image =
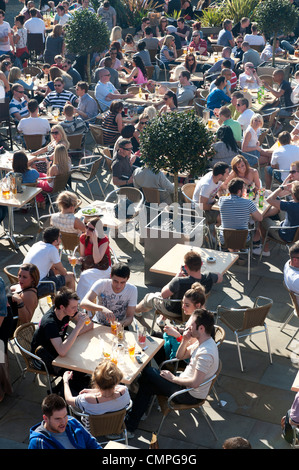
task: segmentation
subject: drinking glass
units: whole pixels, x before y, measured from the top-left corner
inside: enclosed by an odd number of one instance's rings
[[[138,343],[141,348],[143,348],[145,346],[146,340],[146,333],[147,331],[145,327],[141,327],[138,331]]]

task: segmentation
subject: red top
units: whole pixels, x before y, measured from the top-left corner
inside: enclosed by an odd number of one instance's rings
[[[84,246],[85,247],[84,256],[92,255],[93,253],[93,244],[92,244],[89,239],[87,246],[85,246],[85,242],[86,236],[85,234],[81,234],[79,239],[80,241]],[[111,266],[111,260],[109,246],[109,240],[107,236],[103,236],[105,237],[99,240],[98,241],[98,246],[100,246],[106,243],[108,243],[108,245],[105,254],[107,254],[109,261],[109,266]]]

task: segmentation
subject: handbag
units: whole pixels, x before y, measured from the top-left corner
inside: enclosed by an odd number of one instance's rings
[[[30,56],[28,52],[24,51],[20,57],[19,57],[22,62],[30,58]]]
[[[85,256],[82,258],[81,271],[86,271],[84,270],[95,268],[101,270],[107,270],[110,264],[109,263],[109,259],[107,254],[105,253],[103,257],[99,263],[94,263],[93,257],[94,256],[90,255]]]

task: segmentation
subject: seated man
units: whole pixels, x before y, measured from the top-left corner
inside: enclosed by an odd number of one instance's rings
[[[115,158],[113,158],[112,166],[113,184],[119,187],[124,186],[133,186],[133,170],[132,166],[135,160],[135,156],[132,155],[132,144],[130,139],[124,139],[119,142],[118,147],[117,153]]]
[[[18,131],[25,135],[38,135],[38,134],[43,136],[42,142],[42,146],[44,146],[46,141],[46,135],[49,135],[50,131],[50,125],[48,119],[39,117],[39,112],[38,103],[36,99],[31,99],[28,103],[28,108],[30,115],[28,118],[22,118],[17,127]]]
[[[171,302],[171,300],[182,300],[186,291],[191,288],[192,284],[199,281],[207,293],[212,289],[213,284],[222,282],[223,278],[221,274],[213,273],[203,274],[201,273],[202,261],[200,254],[194,251],[190,251],[184,255],[184,265],[182,268],[180,273],[176,276],[166,285],[162,289],[160,294],[159,292],[146,294],[143,300],[137,305],[135,315],[138,317],[152,309],[157,309],[168,316],[172,316],[175,318],[181,317],[182,308],[181,307],[181,302]],[[165,323],[163,318],[159,317],[157,324],[163,327]],[[169,299],[169,302],[165,302],[165,299]]]
[[[240,115],[237,120],[240,124],[243,132],[245,132],[247,128],[250,124],[251,119],[254,114],[254,112],[250,109],[249,108],[249,102],[246,98],[242,97],[244,98],[238,98],[237,101],[237,109],[240,113]]]
[[[131,438],[138,425],[140,420],[147,409],[152,395],[162,395],[169,397],[175,392],[183,390],[186,388],[192,388],[191,391],[183,393],[176,398],[176,402],[190,405],[198,403],[201,400],[206,398],[210,388],[210,383],[200,387],[200,385],[208,380],[217,372],[219,365],[218,349],[214,340],[214,318],[212,313],[204,309],[197,309],[191,316],[188,327],[185,331],[176,354],[177,359],[182,360],[190,359],[184,371],[177,375],[172,374],[169,370],[164,370],[160,371],[149,366],[146,367],[142,373],[139,382],[139,390],[133,402],[133,406],[126,419],[126,427]]]
[[[243,65],[249,62],[252,63],[255,68],[256,68],[261,64],[262,60],[259,53],[254,49],[251,48],[248,42],[244,41],[243,40],[242,46],[241,46],[244,53],[242,59],[242,63]]]
[[[23,263],[30,263],[34,264],[38,267],[40,274],[40,281],[47,281],[47,280],[55,282],[57,291],[66,286],[75,291],[75,279],[73,273],[66,270],[62,264],[59,254],[59,246],[61,242],[60,231],[57,227],[47,227],[43,233],[43,240],[36,243],[30,248],[25,257]],[[53,287],[51,283],[47,284],[39,284],[38,289],[38,297],[46,296],[48,292],[53,292]]]
[[[170,182],[162,171],[156,172],[145,166],[134,169],[133,178],[134,187],[137,187],[138,189],[147,188],[152,188],[160,190],[159,192],[160,198],[160,203],[172,204],[173,200],[172,196],[174,192],[174,184]]]
[[[212,210],[212,207],[215,202],[215,198],[219,189],[221,185],[226,179],[228,177],[230,168],[228,164],[223,162],[217,162],[214,166],[212,171],[208,172],[202,177],[200,179],[196,185],[193,195],[193,202],[201,205],[208,225],[215,224],[220,225],[220,216],[218,210]]]
[[[287,288],[292,291],[299,296],[299,242],[297,241],[290,247],[289,252],[290,259],[285,263],[284,270],[284,282]]]
[[[75,108],[70,104],[66,104],[63,109],[63,113],[65,116],[65,120],[61,122],[61,125],[67,135],[77,134],[81,134],[85,135],[88,131],[88,128],[86,124],[83,119],[79,116],[75,116]]]
[[[95,97],[99,104],[101,109],[103,112],[108,110],[112,101],[116,99],[124,99],[129,98],[135,96],[132,93],[120,94],[116,88],[112,84],[110,81],[110,73],[107,69],[103,68],[98,71],[99,80],[95,88]]]
[[[78,105],[76,109],[77,114],[83,119],[91,122],[95,119],[99,112],[98,105],[92,96],[88,94],[88,83],[83,81],[79,81],[76,86],[76,93],[78,97]]]
[[[293,109],[294,104],[291,99],[292,92],[292,88],[290,83],[285,78],[284,71],[280,69],[274,71],[272,75],[274,83],[278,85],[278,89],[274,89],[274,88],[264,81],[263,82],[264,87],[273,95],[279,100],[279,105],[280,109],[279,113],[279,117],[289,116],[293,113]],[[275,133],[277,133],[282,129],[278,127],[275,128]],[[273,107],[273,105],[270,106]]]
[[[282,184],[288,175],[289,168],[292,163],[299,160],[299,147],[291,143],[291,134],[286,131],[280,133],[278,137],[278,141],[280,145],[277,149],[273,151],[271,161],[271,166],[266,168],[265,177],[265,184],[267,189],[270,189],[272,180],[273,171],[275,170],[275,177],[278,181]],[[282,172],[276,170],[283,170]]]
[[[55,394],[50,394],[43,399],[42,405],[43,421],[30,429],[29,445],[27,449],[100,449],[102,448],[95,438],[90,434],[78,420],[67,415],[67,405],[65,401],[62,397]]]
[[[250,90],[257,90],[262,84],[262,83],[258,76],[255,68],[252,62],[248,62],[244,64],[244,72],[240,74],[239,79],[240,90],[246,88]]]
[[[111,322],[116,320],[124,325],[124,327],[128,327],[132,322],[137,302],[137,287],[127,282],[130,276],[130,268],[126,265],[122,263],[118,263],[111,266],[111,279],[102,279],[96,281],[80,303],[80,307],[92,312],[96,312],[93,321],[108,326]],[[99,304],[96,303],[96,297],[99,301]]]
[[[16,123],[18,123],[24,118],[29,116],[28,103],[28,98],[24,93],[24,89],[22,85],[16,83],[12,85],[11,90],[13,94],[13,98],[11,100],[9,104],[9,113]]]
[[[92,321],[88,325],[84,324],[89,317],[86,313],[78,312],[78,303],[79,299],[76,293],[69,289],[63,288],[55,297],[54,304],[42,317],[38,327],[34,333],[31,344],[31,352],[39,356],[45,363],[50,373],[54,373],[63,376],[64,370],[60,371],[52,366],[52,361],[58,356],[65,356],[73,345],[77,337],[83,333],[92,329],[94,325]],[[67,331],[70,320],[75,321],[75,326],[67,336]],[[43,365],[40,362],[35,361],[35,368],[42,370]],[[36,351],[39,346],[43,347],[38,351]]]
[[[284,227],[294,227],[299,225],[299,182],[297,181],[292,183],[288,183],[287,185],[280,186],[265,200],[273,207],[266,212],[265,217],[260,225],[261,234],[263,239],[265,237],[267,229],[273,226],[282,227],[278,230],[270,229],[269,234],[275,239],[288,243],[292,243],[294,237],[297,229],[296,228],[284,230]],[[287,201],[278,199],[283,196],[286,190],[291,191],[293,201]],[[270,256],[269,246],[267,242],[266,242],[263,253],[263,256]],[[261,247],[253,250],[254,254],[261,254]],[[274,220],[270,218],[277,214],[279,220]]]
[[[57,77],[54,81],[54,86],[55,90],[47,95],[41,103],[41,107],[44,108],[51,106],[54,108],[58,108],[61,112],[68,101],[75,106],[78,100],[76,96],[71,92],[64,89],[64,83],[63,78]]]
[[[220,108],[219,113],[219,117],[218,121],[220,126],[229,126],[232,130],[236,142],[241,142],[242,138],[242,129],[240,123],[237,121],[232,119],[231,110],[226,106],[224,106]]]
[[[233,178],[228,185],[229,196],[224,196],[219,199],[219,206],[221,221],[221,227],[231,229],[241,230],[248,229],[250,220],[251,217],[255,221],[262,221],[262,216],[258,210],[254,202],[249,199],[246,199],[242,197],[244,186],[245,184],[243,180],[239,178]],[[225,243],[221,234],[220,239],[221,243]]]
[[[180,107],[188,106],[190,102],[194,98],[197,89],[195,85],[190,81],[190,72],[186,70],[180,71],[179,81],[175,82],[160,82],[161,84],[159,91],[160,94],[165,93],[171,89],[169,87],[173,88],[177,87],[176,94],[178,105]],[[158,107],[165,101],[160,101],[154,105]]]

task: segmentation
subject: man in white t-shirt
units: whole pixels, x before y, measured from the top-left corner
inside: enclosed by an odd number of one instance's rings
[[[35,8],[31,8],[30,11],[31,18],[24,23],[24,28],[27,29],[28,33],[34,34],[38,34],[39,33],[43,35],[43,42],[45,39],[45,24],[43,20],[37,17],[37,11]]]
[[[43,241],[40,241],[32,245],[24,259],[23,263],[32,263],[38,267],[40,275],[40,281],[51,281],[55,282],[57,291],[61,289],[64,285],[65,286],[75,291],[75,279],[73,273],[66,270],[62,264],[59,253],[59,246],[61,242],[60,231],[57,227],[48,227],[43,233]],[[49,284],[39,284],[38,289],[38,297],[42,297],[50,292],[53,292],[53,286],[50,282]]]
[[[121,323],[126,327],[132,323],[137,303],[137,287],[127,282],[130,276],[130,269],[126,264],[118,263],[111,267],[111,279],[101,279],[95,282],[80,304],[82,308],[92,312],[96,312],[94,320],[98,323],[108,326],[111,322],[115,320]],[[96,298],[98,298],[99,303],[96,303]]]
[[[28,108],[30,115],[30,117],[22,119],[19,123],[17,127],[18,131],[25,135],[43,135],[42,144],[43,146],[46,141],[45,136],[50,133],[50,125],[48,119],[39,117],[38,114],[39,110],[38,107],[38,103],[36,99],[31,99],[28,103]]]
[[[291,134],[287,131],[282,131],[278,137],[279,147],[272,153],[271,162],[270,161],[271,166],[267,167],[265,174],[265,184],[267,189],[270,189],[271,185],[273,170],[284,170],[282,171],[275,171],[275,177],[281,184],[287,178],[291,164],[299,160],[299,147],[291,143]]]
[[[289,249],[290,260],[285,263],[284,270],[284,281],[287,288],[292,291],[299,296],[299,242],[295,242]]]
[[[251,117],[255,114],[254,113],[250,108],[249,110],[249,101],[245,98],[239,98],[237,101],[237,111],[241,113],[237,120],[240,124],[242,128],[243,133],[245,132],[247,128],[250,124]]]
[[[246,88],[250,90],[255,89],[255,90],[262,86],[262,83],[258,76],[254,66],[252,62],[247,62],[244,66],[244,71],[239,77],[239,81],[240,89],[242,89]]]
[[[264,46],[265,46],[265,39],[262,35],[258,34],[258,30],[257,23],[252,23],[251,28],[252,34],[246,34],[243,40],[249,43],[249,45]]]
[[[4,21],[5,15],[4,11],[0,9],[0,55],[7,53],[11,51],[11,46],[14,47],[12,30],[11,29],[10,25],[8,22]]]
[[[131,93],[121,94],[118,91],[110,81],[110,72],[105,68],[101,68],[103,69],[99,69],[98,74],[99,80],[95,88],[95,97],[99,104],[101,109],[103,112],[108,110],[113,100],[129,98],[135,96]]]
[[[229,174],[229,165],[224,162],[217,162],[214,166],[212,171],[205,174],[199,181],[196,185],[193,196],[193,202],[200,205],[204,212],[206,219],[207,224],[213,224],[220,225],[220,216],[218,210],[212,210],[212,207],[215,202],[215,197],[221,184],[225,181]]]

